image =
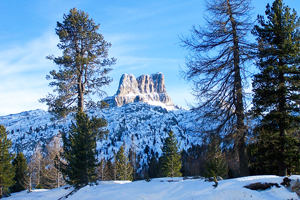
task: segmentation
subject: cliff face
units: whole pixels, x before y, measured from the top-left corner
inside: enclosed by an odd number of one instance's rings
[[[142,102],[157,101],[165,104],[170,106],[174,105],[171,100],[170,96],[166,92],[164,75],[161,73],[155,73],[157,74],[148,75],[148,74],[135,78],[133,74],[124,74],[122,75],[119,83],[119,87],[115,95],[106,99],[107,102],[112,106],[121,106],[128,103],[137,102]]]

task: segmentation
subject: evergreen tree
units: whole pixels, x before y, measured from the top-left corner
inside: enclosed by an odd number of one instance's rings
[[[75,121],[76,119],[76,124],[72,122],[68,134],[63,133],[63,147],[62,160],[66,160],[67,163],[62,163],[62,172],[69,177],[68,178],[67,182],[77,187],[82,187],[88,184],[97,180],[96,170],[97,164],[97,159],[95,158],[96,152],[96,139],[103,134],[108,132],[99,131],[99,127],[103,127],[107,126],[107,122],[103,119],[95,117],[89,119],[88,115],[81,111],[76,114]]]
[[[132,182],[132,177],[133,169],[129,160],[128,156],[125,154],[123,145],[122,145],[116,155],[116,159],[115,162],[117,169],[117,179],[120,180],[131,180]]]
[[[295,10],[291,14],[289,6],[284,6],[282,0],[275,0],[271,7],[268,3],[265,13],[267,17],[266,22],[263,16],[258,16],[258,23],[253,30],[253,34],[257,37],[258,45],[258,51],[257,56],[259,60],[258,65],[260,72],[254,76],[253,85],[254,96],[253,100],[254,110],[257,118],[260,119],[260,148],[266,148],[262,153],[269,161],[277,164],[278,168],[278,175],[282,176],[287,174],[288,161],[290,164],[292,160],[297,160],[295,164],[299,165],[299,135],[297,139],[293,135],[299,126],[300,116],[299,100],[300,96],[299,90],[300,78],[300,21]]]
[[[14,158],[13,154],[9,152],[9,150],[12,146],[11,140],[7,139],[7,133],[5,127],[2,125],[0,125],[0,174],[0,199],[4,196],[9,195],[9,191],[8,188],[14,185],[15,181],[13,179],[15,175],[15,170],[11,162]]]
[[[57,22],[56,34],[59,36],[60,42],[57,47],[63,51],[63,56],[55,57],[52,55],[47,57],[60,67],[59,71],[53,70],[45,77],[49,80],[52,79],[50,86],[55,88],[53,91],[58,94],[49,94],[44,98],[40,99],[40,102],[45,103],[49,106],[48,110],[57,118],[65,117],[68,113],[77,111],[77,108],[83,110],[84,106],[90,107],[99,106],[103,104],[92,101],[91,96],[97,94],[101,97],[105,92],[101,90],[101,87],[109,84],[112,80],[107,75],[112,69],[109,67],[115,63],[115,58],[107,59],[109,47],[110,49],[111,44],[105,41],[103,35],[96,33],[100,25],[95,24],[93,19],[89,19],[89,15],[83,11],[73,8],[68,15],[64,15],[62,23]]]
[[[12,192],[19,192],[27,189],[29,181],[29,173],[27,164],[27,160],[22,152],[20,153],[18,153],[16,157],[13,161],[12,163],[15,169],[15,176],[13,180],[15,181],[15,184],[10,188]]]
[[[248,160],[246,152],[246,134],[245,115],[244,111],[246,106],[243,100],[244,96],[243,92],[247,69],[245,64],[249,59],[249,43],[246,39],[251,23],[251,19],[249,15],[251,8],[250,4],[251,0],[206,0],[206,9],[208,14],[205,18],[207,25],[199,28],[193,27],[191,38],[182,38],[183,47],[190,51],[186,64],[187,70],[182,72],[185,79],[193,83],[193,94],[199,103],[192,109],[200,114],[199,118],[202,122],[202,133],[222,135],[224,142],[231,144],[234,143],[235,155],[237,162],[237,176],[243,176],[248,175]]]
[[[105,162],[104,170],[107,176],[105,180],[115,180],[113,174],[114,176],[114,167],[111,161],[111,159],[109,159],[109,160]]]
[[[204,175],[207,177],[212,177],[216,178],[218,176],[222,176],[220,177],[225,178],[227,177],[228,169],[228,165],[227,165],[225,157],[221,150],[221,142],[220,138],[216,137],[213,135],[212,135],[209,142],[206,156],[205,163],[205,168]]]
[[[203,145],[193,145],[192,143],[190,148],[186,150],[182,150],[181,153],[182,167],[180,171],[182,172],[183,176],[189,176],[204,175],[204,164],[202,163],[205,163],[206,155],[205,151],[207,150],[207,144],[203,143],[201,144]]]
[[[168,132],[168,136],[165,141],[162,148],[163,153],[162,158],[162,168],[164,176],[169,177],[181,176],[182,175],[180,171],[181,167],[181,157],[179,153],[178,152],[177,141],[173,133],[173,131]]]
[[[156,158],[157,157],[153,156],[148,163],[148,167],[147,174],[149,178],[156,178],[160,176],[160,173],[161,171],[159,167],[159,163]]]

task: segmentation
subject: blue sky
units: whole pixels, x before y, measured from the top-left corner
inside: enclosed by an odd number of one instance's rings
[[[187,107],[186,102],[193,103],[193,98],[190,92],[190,85],[180,77],[179,66],[184,68],[187,52],[180,47],[180,35],[187,36],[192,25],[203,25],[204,0],[155,0],[151,1],[139,0],[114,0],[110,1],[90,0],[0,0],[0,21],[1,25],[0,32],[0,91],[1,95],[0,102],[0,116],[35,109],[47,109],[46,105],[38,103],[38,99],[46,96],[48,92],[52,92],[52,88],[48,87],[49,82],[45,78],[49,71],[56,68],[52,61],[45,58],[49,54],[58,55],[62,54],[56,45],[59,41],[55,33],[56,21],[62,22],[63,14],[68,14],[70,9],[75,7],[88,13],[95,22],[100,24],[99,33],[103,34],[105,40],[113,44],[109,52],[109,56],[117,58],[117,64],[113,66],[113,71],[109,74],[114,80],[110,86],[105,89],[109,96],[114,95],[117,90],[120,77],[124,73],[132,73],[137,77],[143,74],[150,74],[158,72],[164,72],[167,91],[176,105]],[[266,4],[274,2],[270,0],[253,0],[253,20],[257,14],[264,14]],[[285,4],[294,9],[300,13],[300,3],[296,0],[284,0]]]

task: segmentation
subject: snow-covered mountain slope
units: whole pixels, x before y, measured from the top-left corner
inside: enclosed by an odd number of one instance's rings
[[[204,180],[184,180],[181,178],[160,178],[154,179],[150,182],[142,181],[131,182],[127,181],[103,181],[98,182],[98,185],[90,186],[85,186],[72,195],[66,198],[72,200],[85,200],[108,199],[115,200],[119,199],[126,200],[136,200],[140,199],[149,200],[181,199],[188,200],[196,199],[215,200],[230,200],[234,199],[253,200],[274,200],[299,199],[296,193],[283,186],[279,188],[274,186],[269,189],[261,191],[251,190],[243,187],[252,183],[261,182],[276,183],[280,185],[284,177],[272,176],[250,176],[248,177],[244,177],[219,181],[218,187],[214,189],[212,182],[204,182]],[[26,191],[12,194],[12,196],[6,199],[11,200],[47,200],[58,199],[71,192],[71,189],[65,189],[60,188],[49,190],[34,190],[31,194]],[[300,178],[300,176],[293,175],[289,178],[294,179]],[[173,182],[168,181],[173,180]]]
[[[113,152],[117,152],[121,145],[125,144],[125,148],[128,153],[130,147],[134,147],[141,160],[141,164],[145,163],[152,156],[160,157],[162,152],[161,148],[168,132],[172,130],[176,136],[178,141],[179,149],[183,149],[187,150],[193,144],[201,144],[199,137],[194,133],[196,115],[188,110],[178,109],[168,110],[163,107],[139,102],[141,103],[132,103],[126,104],[121,107],[113,107],[103,110],[94,110],[90,111],[89,115],[96,115],[99,117],[104,117],[108,122],[108,127],[109,133],[107,138],[97,141],[98,158],[109,158],[113,157]],[[59,130],[67,130],[72,120],[71,116],[67,117],[64,121],[56,122],[50,120],[52,116],[48,112],[41,110],[34,110],[0,117],[0,124],[3,124],[9,132],[8,137],[13,143],[13,151],[21,151],[29,158],[33,153],[34,148],[39,144],[43,147],[54,137],[60,135]]]

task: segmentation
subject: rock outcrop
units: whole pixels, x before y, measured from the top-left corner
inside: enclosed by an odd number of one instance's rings
[[[135,78],[133,74],[124,74],[122,75],[119,83],[119,87],[115,95],[104,100],[112,106],[121,106],[128,103],[137,102],[144,102],[155,101],[163,103],[169,106],[174,106],[169,95],[167,94],[165,85],[165,81],[163,73],[155,73],[157,74],[148,75],[148,74]]]

